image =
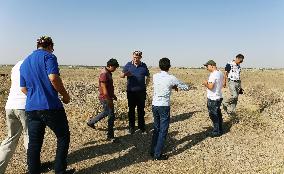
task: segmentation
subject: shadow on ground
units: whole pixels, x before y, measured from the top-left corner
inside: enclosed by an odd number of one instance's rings
[[[174,139],[169,136],[171,138],[169,141],[168,145],[165,149],[166,152],[169,153],[170,156],[174,156],[179,154],[192,147],[206,139],[208,137],[213,137],[211,133],[213,129],[212,127],[206,127],[205,126],[204,131],[188,135],[179,140]],[[222,136],[230,131],[231,128],[233,124],[238,122],[238,120],[236,117],[232,117],[234,118],[231,118],[227,121],[223,123],[223,131],[224,131]],[[181,144],[184,144],[184,146],[180,148],[176,148],[176,147]],[[178,134],[178,132],[172,132],[172,134]]]
[[[138,163],[146,162],[152,159],[148,153],[150,146],[152,131],[153,123],[152,123],[145,125],[149,131],[146,135],[138,131],[132,135],[128,134],[124,136],[119,137],[119,142],[107,142],[104,144],[96,145],[96,141],[90,141],[84,145],[86,146],[76,151],[71,152],[68,156],[68,164],[74,164],[86,160],[90,160],[96,158],[104,158],[103,155],[109,155],[114,154],[112,159],[103,161],[94,165],[80,170],[75,173],[82,174],[107,173],[119,170],[125,167]],[[179,133],[176,131],[170,132],[166,143],[165,152],[171,157],[179,154],[199,143],[211,135],[212,128],[207,127],[204,131],[188,135],[177,141],[174,137]],[[200,111],[193,111],[195,112],[186,113],[174,116],[171,117],[171,123],[183,121],[190,118],[197,112],[202,112]],[[231,119],[224,123],[224,133],[228,133],[235,120]],[[186,144],[180,148],[175,148],[180,144]],[[121,130],[120,128],[117,130]]]

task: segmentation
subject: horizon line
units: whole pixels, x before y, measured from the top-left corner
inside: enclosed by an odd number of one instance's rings
[[[62,64],[58,66],[66,66],[71,68],[74,67],[87,67],[94,68],[103,67],[107,65],[74,65]],[[268,70],[269,69],[276,70],[280,70],[284,69],[284,67],[275,68],[271,67],[242,67],[242,69],[257,69],[261,70],[264,69]],[[198,67],[194,67],[178,66],[173,66],[170,68],[174,68],[189,69],[201,69],[205,68],[202,66]],[[7,66],[13,66],[16,64],[0,64],[0,67]],[[160,68],[157,66],[147,66],[150,68]],[[224,69],[223,67],[220,67],[216,66],[219,68]],[[125,66],[119,66],[121,68]]]

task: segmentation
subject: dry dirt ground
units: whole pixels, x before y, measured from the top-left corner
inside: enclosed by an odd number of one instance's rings
[[[89,173],[147,173],[151,174],[158,173],[265,173],[284,173],[284,70],[259,70],[247,69],[242,71],[242,85],[244,89],[244,94],[240,96],[236,117],[232,118],[223,112],[225,132],[223,136],[215,138],[210,137],[211,126],[206,107],[206,91],[200,84],[208,77],[208,71],[200,69],[173,68],[170,72],[192,86],[191,90],[186,92],[173,92],[171,104],[171,122],[165,152],[171,157],[166,161],[152,161],[148,153],[152,131],[152,115],[151,110],[152,84],[148,88],[148,95],[146,111],[146,118],[148,134],[142,134],[138,131],[133,135],[129,135],[127,129],[127,104],[125,86],[126,80],[118,77],[120,69],[113,75],[117,97],[116,110],[115,135],[120,138],[118,143],[113,143],[106,140],[107,119],[100,121],[94,130],[86,126],[86,121],[89,116],[97,114],[101,109],[97,96],[97,92],[99,68],[62,68],[61,72],[63,80],[72,98],[71,103],[65,106],[69,121],[71,136],[71,140],[68,158],[68,168],[75,168],[78,174]],[[15,154],[7,169],[7,173],[26,173],[26,154],[22,145],[23,141],[21,137]],[[6,137],[5,114],[4,107],[9,87],[9,79],[1,76],[0,118],[0,141]],[[55,153],[56,141],[54,134],[47,128],[41,155],[41,159],[44,164],[49,161],[53,162]],[[0,72],[9,73],[11,67],[0,67]],[[228,89],[223,89],[224,97],[229,96]],[[54,170],[45,170],[44,173],[54,173]],[[152,68],[151,73],[158,72],[158,69]]]

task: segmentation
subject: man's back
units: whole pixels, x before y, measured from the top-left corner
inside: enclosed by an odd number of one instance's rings
[[[57,59],[54,55],[42,49],[38,49],[25,59],[20,69],[21,75],[21,87],[26,87],[28,91],[27,96],[26,111],[41,110],[56,109],[60,109],[64,107],[58,97],[58,94],[53,87],[48,77],[49,74],[59,74]]]
[[[7,102],[5,108],[6,109],[25,109],[26,101],[26,95],[21,91],[20,84],[20,74],[19,70],[21,65],[23,61],[19,61],[12,69],[11,74],[11,86]]]
[[[176,86],[182,90],[188,90],[188,86],[182,82],[180,81],[174,76],[165,71],[162,71],[153,75],[153,83],[154,91],[153,100],[152,104],[155,106],[169,106],[170,104],[170,98],[173,85],[174,86]]]

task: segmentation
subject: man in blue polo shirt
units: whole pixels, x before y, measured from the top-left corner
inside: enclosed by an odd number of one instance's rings
[[[123,78],[127,77],[127,93],[128,105],[129,111],[128,110],[129,125],[129,133],[132,134],[135,132],[135,109],[137,105],[138,121],[138,128],[143,132],[145,132],[145,120],[144,118],[145,114],[144,107],[145,109],[146,91],[146,87],[148,84],[150,80],[150,74],[146,64],[142,62],[141,63],[142,53],[141,51],[134,51],[133,54],[133,60],[127,63],[124,67],[122,73],[119,77]]]
[[[70,102],[70,98],[65,88],[59,75],[59,70],[56,56],[52,54],[54,50],[53,47],[54,44],[51,38],[47,36],[42,36],[37,41],[37,49],[25,59],[20,68],[20,84],[22,92],[27,95],[26,108],[25,108],[28,121],[28,128],[29,140],[27,156],[28,160],[28,168],[29,174],[40,174],[40,154],[46,127],[47,126],[54,132],[57,138],[57,146],[55,162],[55,174],[61,174],[72,173],[75,171],[73,170],[66,171],[67,165],[67,157],[70,139],[70,135],[68,123],[65,111],[61,102],[58,96],[58,92],[63,96],[62,101],[66,104]]]

